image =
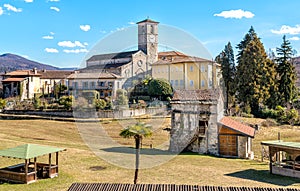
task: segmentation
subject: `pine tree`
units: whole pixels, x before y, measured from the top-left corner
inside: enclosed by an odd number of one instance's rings
[[[267,82],[269,86],[269,93],[270,97],[266,100],[266,105],[270,108],[275,109],[277,105],[279,105],[280,102],[279,101],[280,96],[278,90],[277,68],[276,65],[275,60],[273,60],[269,58],[267,64],[268,65],[269,79],[271,80],[267,81]]]
[[[292,58],[293,52],[292,47],[289,41],[287,40],[285,34],[283,37],[283,43],[282,43],[280,48],[276,48],[277,56],[278,54],[277,60],[278,66],[277,70],[279,78],[279,92],[281,97],[281,101],[280,99],[282,105],[287,105],[291,102],[293,98],[295,98],[297,94],[296,81],[296,74],[295,69],[292,62]]]
[[[271,60],[267,58],[267,55],[263,45],[252,27],[251,27],[249,31],[244,38],[237,47],[239,50],[237,61],[238,62],[236,79],[237,84],[238,100],[246,106],[250,106],[252,113],[256,113],[259,109],[259,106],[266,104],[268,99],[271,97],[270,92],[271,86],[275,84],[274,77],[275,79],[275,70],[274,65]]]
[[[237,57],[238,63],[240,59],[240,58],[243,54],[243,52],[249,42],[255,38],[253,37],[257,37],[257,34],[256,34],[254,29],[252,25],[248,32],[245,36],[243,40],[238,44],[236,48],[240,49],[239,50]]]
[[[226,86],[226,108],[229,109],[229,104],[231,104],[234,102],[235,86],[235,80],[236,70],[234,58],[234,53],[230,42],[228,42],[223,51],[217,56],[215,60],[220,64],[221,64],[222,77],[223,77],[225,88]]]

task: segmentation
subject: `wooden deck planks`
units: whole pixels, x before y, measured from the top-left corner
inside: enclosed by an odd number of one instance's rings
[[[107,183],[73,183],[68,190],[69,191],[300,191],[300,189],[292,188],[274,188],[252,187],[231,187],[211,186],[188,185],[163,184],[123,184],[113,183],[115,184]]]

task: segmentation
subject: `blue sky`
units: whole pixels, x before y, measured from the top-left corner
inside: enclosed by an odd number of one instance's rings
[[[188,33],[199,40],[210,52],[214,58],[223,49],[229,40],[234,47],[240,42],[252,25],[264,44],[266,50],[275,48],[280,46],[282,42],[282,36],[285,34],[292,44],[293,48],[300,53],[300,16],[299,11],[300,1],[258,0],[216,0],[212,1],[196,0],[118,0],[40,0],[0,0],[0,45],[0,54],[7,53],[14,53],[42,63],[62,67],[70,67],[79,66],[87,53],[98,42],[115,32],[131,26],[135,23],[148,17],[165,25],[175,27]]]

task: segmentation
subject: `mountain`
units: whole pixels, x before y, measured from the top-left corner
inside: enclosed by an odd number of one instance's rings
[[[297,78],[296,85],[298,87],[300,87],[300,57],[295,57],[293,61],[294,63],[295,69],[297,74]]]
[[[36,68],[39,70],[43,69],[50,70],[60,70],[59,68],[52,66],[40,63],[35,61],[29,60],[25,58],[14,54],[7,53],[5,54],[0,55],[0,73],[2,73],[17,70],[23,70]]]

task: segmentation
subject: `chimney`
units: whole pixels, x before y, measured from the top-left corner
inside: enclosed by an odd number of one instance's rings
[[[33,68],[33,71],[36,76],[37,73],[37,68]]]

